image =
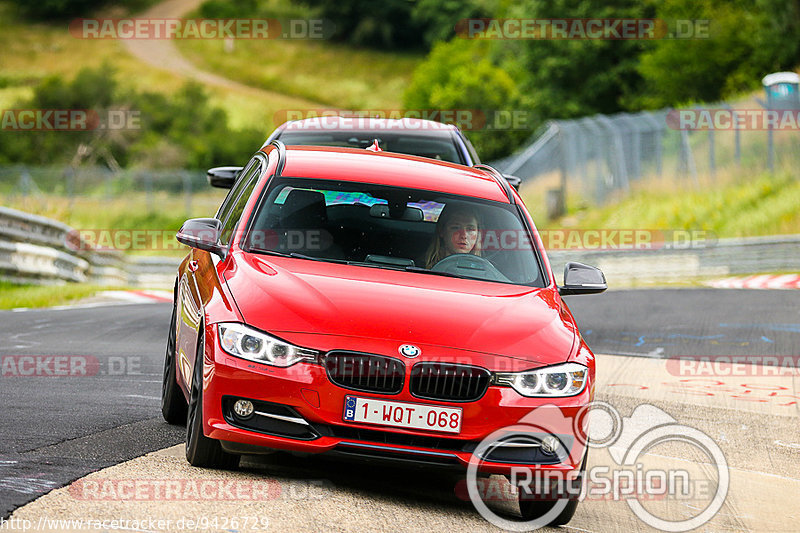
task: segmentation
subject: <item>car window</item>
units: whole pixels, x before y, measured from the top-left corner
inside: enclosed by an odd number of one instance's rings
[[[222,208],[221,211],[227,210],[223,224],[220,240],[221,244],[229,244],[232,235],[256,184],[263,170],[263,162],[259,159],[255,159],[243,172],[231,192],[229,205]]]
[[[296,254],[308,258],[384,268],[403,269],[508,283],[543,286],[537,253],[527,226],[520,218],[516,206],[470,197],[379,185],[328,180],[315,180],[283,177],[272,182],[248,230],[244,249],[281,254]]]
[[[229,191],[226,197],[223,201],[217,213],[216,218],[223,222],[226,220],[235,202],[238,198],[241,191],[245,184],[246,180],[241,178],[251,175],[254,166],[258,165],[260,161],[259,158],[252,158],[240,173],[236,181]]]
[[[450,130],[444,131],[442,135],[426,135],[394,132],[378,130],[369,132],[363,131],[323,131],[285,131],[281,133],[279,139],[287,145],[309,145],[360,148],[365,148],[369,146],[377,139],[382,150],[392,152],[412,155],[461,164],[467,163],[450,135]]]

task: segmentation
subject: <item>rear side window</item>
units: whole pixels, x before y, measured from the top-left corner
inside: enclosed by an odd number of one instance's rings
[[[223,223],[223,227],[220,238],[220,242],[225,245],[229,244],[235,229],[241,217],[247,202],[263,170],[263,162],[259,159],[257,159],[244,170],[242,175],[238,180],[220,211],[220,216],[225,217],[220,219]]]

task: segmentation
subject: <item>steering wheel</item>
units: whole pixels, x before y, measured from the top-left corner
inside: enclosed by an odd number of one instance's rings
[[[504,275],[487,259],[476,255],[465,253],[453,254],[437,262],[431,269],[432,271],[448,273],[472,278],[497,281],[510,282],[510,280]]]

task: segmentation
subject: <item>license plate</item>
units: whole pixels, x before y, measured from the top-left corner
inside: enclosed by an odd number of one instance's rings
[[[351,396],[345,396],[345,401],[343,417],[343,421],[365,423],[404,428],[410,428],[452,433],[460,433],[462,418],[462,408],[456,408],[426,405]]]

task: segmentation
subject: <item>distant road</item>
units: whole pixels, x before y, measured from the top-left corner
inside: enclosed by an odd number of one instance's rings
[[[263,98],[267,98],[279,96],[283,101],[292,96],[246,85],[198,68],[184,57],[172,41],[168,39],[123,39],[123,44],[129,52],[140,60],[153,67],[171,72],[206,85],[219,87],[257,95]],[[196,9],[202,4],[204,0],[167,0],[153,6],[138,16],[138,18],[165,19],[174,19],[179,18]],[[318,103],[300,98],[295,98],[297,107],[304,108],[319,107]]]

